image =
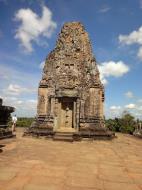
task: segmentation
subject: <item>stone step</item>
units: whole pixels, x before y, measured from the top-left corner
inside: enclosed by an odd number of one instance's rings
[[[64,141],[73,142],[73,133],[65,132],[56,132],[53,138],[53,140]]]
[[[17,137],[15,136],[17,135],[10,134],[8,135],[4,135],[0,136],[0,140],[7,138]]]
[[[72,136],[74,134],[70,132],[56,132],[55,135],[62,136]]]

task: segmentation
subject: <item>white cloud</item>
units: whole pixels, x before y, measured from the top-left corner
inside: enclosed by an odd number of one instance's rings
[[[8,88],[7,89],[3,89],[3,93],[9,95],[13,95],[17,96],[21,94],[22,93],[32,93],[36,91],[35,89],[27,88],[19,86],[21,85],[13,84],[9,84]]]
[[[120,106],[118,105],[119,106],[114,105],[110,106],[109,109],[106,110],[106,114],[107,118],[111,118],[120,117],[122,116],[123,112],[127,111],[128,112],[134,116],[136,118],[142,119],[142,99],[137,99],[135,102],[127,104],[127,105]]]
[[[120,110],[121,108],[121,106],[112,106],[111,105],[110,110]]]
[[[0,62],[0,91],[4,88],[9,84],[17,84],[17,82],[22,86],[27,86],[29,88],[37,87],[37,85],[40,79],[40,71],[39,73],[33,72],[28,72],[28,70],[26,71],[20,70],[11,66],[12,65],[7,65],[1,64],[1,60]]]
[[[135,109],[136,107],[136,105],[132,103],[124,106],[126,107],[124,108],[131,109]]]
[[[140,106],[139,105],[138,110],[142,111],[142,106]]]
[[[140,60],[142,60],[142,25],[138,30],[132,31],[130,34],[126,35],[119,35],[119,36],[118,38],[120,43],[126,45],[130,45],[137,44],[139,45],[139,49],[137,55]]]
[[[38,45],[41,37],[43,37],[50,38],[57,25],[56,24],[52,19],[52,14],[51,10],[47,7],[46,6],[42,6],[42,15],[41,17],[30,9],[19,9],[15,15],[15,19],[16,21],[20,21],[20,24],[16,32],[15,38],[20,40],[21,44],[25,49],[26,51],[31,52],[33,51],[32,42],[36,42]]]
[[[136,31],[134,31],[127,35],[119,35],[119,39],[120,43],[128,45],[134,44],[134,43],[142,45],[142,26]]]
[[[18,100],[17,103],[19,105],[21,105],[23,102],[24,101]]]
[[[35,116],[37,109],[37,101],[33,99],[29,99],[22,101],[21,100],[17,101],[16,101],[14,106],[16,106],[16,112],[18,116],[31,117]],[[20,105],[19,103],[20,101]]]
[[[21,99],[19,96],[19,98],[11,96],[6,96],[4,97],[3,98],[3,105],[6,105],[11,106],[15,108],[16,115],[19,117],[34,117],[36,113],[37,109],[37,100],[33,99]]]
[[[24,90],[18,85],[14,84],[10,84],[7,89],[8,92],[12,94],[18,95]]]
[[[104,84],[102,85],[107,85],[108,83],[107,79],[105,78],[101,75],[100,74],[101,82]]]
[[[39,66],[40,69],[43,69],[45,64],[45,61],[42,61]]]
[[[127,73],[130,69],[123,61],[113,62],[115,61],[110,61],[108,62],[104,62],[99,65],[98,66],[100,73],[100,77],[103,84],[107,84],[107,79],[105,78],[112,77],[120,77]]]
[[[31,99],[30,99],[26,101],[27,106],[25,108],[30,109],[34,109],[35,113],[37,110],[37,100]],[[27,107],[28,107],[29,108],[27,108]]]
[[[138,103],[142,103],[142,99],[140,99],[139,98]]]
[[[99,13],[104,13],[108,12],[111,8],[107,5],[104,5],[100,8]]]
[[[23,70],[19,70],[15,68],[11,68],[11,66],[9,65],[4,65],[0,64],[0,95],[3,99],[4,105],[12,106],[16,108],[16,114],[19,116],[27,117],[31,116],[35,116],[36,112],[36,106],[34,102],[31,101],[35,99],[37,99],[38,81],[39,83],[40,77],[40,72],[36,73],[37,72],[30,72],[28,71],[24,72]],[[3,76],[1,76],[1,73],[3,73]]]
[[[107,109],[107,111],[106,115],[108,118],[112,118],[119,117],[121,115],[122,111],[122,107],[120,106],[113,105],[108,108],[110,109]]]
[[[129,91],[125,93],[125,96],[128,98],[133,98],[134,96],[132,92],[130,91]]]

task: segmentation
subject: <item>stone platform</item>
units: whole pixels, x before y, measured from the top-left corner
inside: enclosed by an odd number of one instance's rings
[[[129,135],[117,134],[117,137],[111,141],[101,141],[97,140],[93,141],[85,141],[69,143],[49,140],[22,137],[23,131],[17,129],[17,139],[5,139],[0,141],[2,151],[0,154],[0,189],[3,190],[124,190],[142,190],[142,140]]]
[[[110,140],[114,138],[115,137],[115,133],[111,131],[110,131],[105,127],[98,127],[88,128],[83,130],[75,131],[74,129],[70,129],[62,128],[62,130],[58,130],[54,131],[53,130],[52,128],[38,127],[29,127],[24,131],[23,136],[43,137],[50,138],[54,140],[63,141],[67,141],[71,142],[76,141],[80,141],[84,139],[89,138],[93,140],[99,139],[102,140]]]

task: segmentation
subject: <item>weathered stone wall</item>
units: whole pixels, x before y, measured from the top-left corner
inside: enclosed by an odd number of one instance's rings
[[[48,88],[45,88],[39,87],[38,92],[38,105],[37,109],[38,111],[38,115],[46,115],[48,111]]]
[[[9,130],[8,125],[8,121],[11,113],[15,111],[15,108],[14,107],[6,106],[2,105],[3,103],[2,99],[0,97],[0,139],[7,138],[15,136],[13,135],[11,130]]]
[[[38,95],[38,105],[37,112],[38,116],[44,115],[47,122],[49,117],[53,117],[53,126],[56,128],[61,119],[59,117],[61,109],[59,98],[64,98],[66,97],[71,98],[75,98],[73,111],[74,117],[76,117],[73,121],[77,125],[81,127],[81,122],[84,125],[88,126],[87,123],[94,123],[94,125],[96,121],[100,124],[103,120],[103,114],[104,88],[100,80],[99,73],[94,55],[93,55],[89,37],[82,24],[78,22],[73,22],[69,23],[65,23],[59,35],[57,40],[55,49],[50,53],[46,59],[45,64],[43,71],[42,80],[40,81]]]

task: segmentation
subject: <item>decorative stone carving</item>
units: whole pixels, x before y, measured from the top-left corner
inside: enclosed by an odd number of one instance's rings
[[[40,103],[41,104],[45,103],[45,98],[42,94],[42,96],[40,96],[40,101],[39,99]]]
[[[65,23],[61,30],[54,50],[50,52],[46,59],[44,67],[43,72],[42,78],[39,84],[39,92],[38,113],[36,122],[38,126],[45,124],[45,128],[48,128],[46,123],[50,124],[50,130],[52,127],[53,131],[71,131],[78,132],[85,128],[94,127],[94,129],[100,127],[104,126],[103,104],[104,100],[104,87],[100,80],[99,73],[94,55],[93,55],[91,46],[90,41],[88,35],[83,26],[80,22],[68,22],[70,23]],[[45,101],[44,97],[47,97],[47,101]]]

